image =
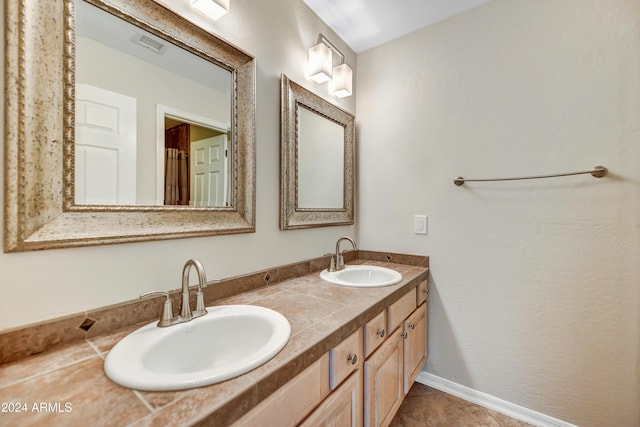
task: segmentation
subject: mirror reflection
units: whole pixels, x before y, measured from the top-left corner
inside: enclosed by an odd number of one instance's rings
[[[75,153],[75,205],[178,205],[223,207],[231,205],[231,158],[232,150],[231,131],[232,76],[231,72],[171,43],[81,0],[76,0],[76,88]]]
[[[340,124],[309,110],[302,105],[298,105],[298,172],[297,207],[302,209],[313,208],[327,209],[344,207],[344,127]]]

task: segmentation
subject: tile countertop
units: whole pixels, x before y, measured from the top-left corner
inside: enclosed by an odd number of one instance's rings
[[[382,265],[396,270],[403,275],[403,280],[397,285],[375,288],[353,288],[334,285],[320,279],[318,272],[295,278],[217,301],[211,305],[234,304],[249,304],[267,307],[282,313],[291,323],[291,338],[282,351],[267,363],[245,374],[218,384],[189,390],[166,392],[149,392],[133,390],[116,385],[105,376],[103,369],[104,357],[114,343],[142,325],[126,328],[0,366],[0,425],[41,426],[61,425],[121,426],[125,425],[140,426],[229,425],[384,309],[427,278],[429,267],[374,261],[356,260],[348,264]]]

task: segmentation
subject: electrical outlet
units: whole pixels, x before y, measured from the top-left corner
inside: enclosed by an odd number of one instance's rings
[[[428,234],[428,219],[426,215],[414,215],[414,233],[417,234],[424,234],[424,235]]]

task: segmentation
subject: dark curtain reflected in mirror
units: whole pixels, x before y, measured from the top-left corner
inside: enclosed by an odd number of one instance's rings
[[[164,205],[215,206],[229,206],[230,182],[228,135],[223,131],[186,122],[170,117],[165,117],[165,171],[164,180],[165,188]]]

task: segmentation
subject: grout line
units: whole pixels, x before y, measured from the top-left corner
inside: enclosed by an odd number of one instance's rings
[[[85,341],[97,354],[100,357],[104,360],[105,359],[104,352],[100,351],[100,350],[95,343],[92,342],[91,339],[87,338],[86,337]]]
[[[134,395],[136,395],[141,402],[148,408],[151,414],[152,414],[156,411],[155,410],[151,405],[151,404],[147,402],[147,401],[141,394],[138,390],[133,390]]]

